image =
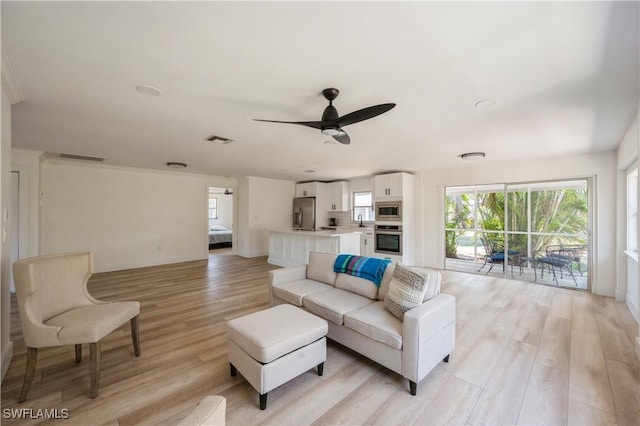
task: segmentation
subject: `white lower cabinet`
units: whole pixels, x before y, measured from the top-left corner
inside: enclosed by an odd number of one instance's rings
[[[306,264],[308,260],[308,254],[310,246],[311,241],[306,236],[302,235],[294,235],[289,235],[288,242],[288,250],[286,253],[290,261],[301,264]]]
[[[327,231],[314,232],[296,231],[269,231],[269,252],[268,263],[285,267],[308,264],[309,251],[316,251],[334,253],[354,254],[357,255],[361,254],[360,239],[361,237],[359,232],[333,234]]]
[[[367,228],[362,235],[361,251],[363,256],[374,257],[375,253],[374,242],[374,231]]]
[[[316,238],[314,242],[314,251],[322,252],[335,253],[339,253],[340,244],[340,240],[337,238]]]

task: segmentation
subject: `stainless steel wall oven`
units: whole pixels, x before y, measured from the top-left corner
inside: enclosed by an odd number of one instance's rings
[[[380,253],[398,255],[402,255],[402,225],[375,225],[375,252]]]

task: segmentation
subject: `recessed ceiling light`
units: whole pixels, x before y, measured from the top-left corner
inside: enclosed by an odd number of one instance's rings
[[[475,106],[478,108],[486,108],[490,107],[494,105],[498,102],[496,99],[483,99],[485,100],[481,100],[475,103]]]
[[[136,87],[136,90],[140,93],[147,96],[159,96],[163,93],[158,89],[154,87],[146,85],[140,85]]]
[[[467,153],[464,153],[459,156],[464,160],[472,161],[475,160],[479,160],[485,158],[485,153],[483,152],[471,152]]]
[[[188,167],[186,163],[178,162],[168,162],[166,163],[167,167],[179,169]]]

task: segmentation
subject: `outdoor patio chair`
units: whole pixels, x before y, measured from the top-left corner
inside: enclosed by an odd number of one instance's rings
[[[542,265],[541,274],[542,279],[544,274],[544,265],[550,268],[553,275],[553,279],[559,286],[558,278],[556,272],[557,270],[560,274],[560,278],[563,279],[563,271],[568,271],[576,286],[578,285],[577,281],[573,272],[573,264],[576,260],[576,255],[571,251],[567,251],[561,246],[548,246],[545,250],[545,256],[539,257],[535,261]]]
[[[494,264],[498,263],[503,265],[503,273],[504,271],[504,265],[505,257],[504,248],[501,249],[498,244],[494,241],[489,240],[485,235],[480,237],[485,249],[484,263],[478,270],[479,273],[487,264],[491,264],[488,270],[485,274],[486,275],[493,269]]]

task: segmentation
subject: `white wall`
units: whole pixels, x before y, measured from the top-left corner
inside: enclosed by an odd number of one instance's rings
[[[201,259],[206,259],[208,255],[207,216],[207,189],[214,177],[167,171],[156,171],[99,165],[85,162],[56,160],[48,160],[42,162],[41,175],[41,254],[80,251],[93,251],[96,272],[107,271]],[[220,178],[219,184],[234,187],[236,181]]]
[[[1,227],[0,232],[0,306],[1,324],[0,328],[1,362],[0,369],[3,380],[13,354],[13,345],[10,339],[10,290],[11,262],[10,239],[9,230],[11,229],[9,220],[14,220],[14,217],[6,220],[5,212],[10,211],[11,195],[11,104],[3,88],[1,93],[0,148],[0,220]]]
[[[424,171],[419,175],[422,179],[422,204],[419,208],[423,213],[422,229],[418,241],[422,248],[422,265],[443,269],[445,260],[444,249],[444,186],[521,182],[573,178],[595,177],[594,182],[595,209],[594,216],[594,235],[592,255],[592,291],[599,295],[613,296],[616,284],[616,152],[598,153],[528,161],[506,162],[485,162],[455,169],[436,171]]]
[[[239,193],[238,208],[239,212],[238,247],[238,254],[245,257],[254,257],[268,255],[268,231],[272,229],[291,229],[293,199],[295,195],[295,182],[257,177],[244,177],[239,180]]]
[[[640,292],[638,278],[640,274],[637,256],[629,256],[624,253],[626,246],[626,169],[639,165],[640,139],[640,102],[635,119],[626,133],[618,148],[617,165],[618,173],[617,195],[618,217],[617,235],[618,239],[617,250],[618,260],[617,265],[619,276],[616,291],[616,299],[624,300],[637,321],[640,317]],[[635,343],[636,356],[640,359],[640,328]],[[638,199],[640,199],[640,184],[638,190]],[[640,241],[640,222],[638,228]]]
[[[625,301],[637,321],[638,317],[638,307],[640,302],[638,298],[638,265],[637,258],[625,255],[627,231],[626,227],[627,219],[626,215],[627,209],[627,170],[638,166],[639,135],[638,114],[635,118],[618,147],[617,158],[618,181],[617,186],[617,233],[618,277],[615,296],[617,300]]]
[[[17,258],[23,258],[35,256],[39,255],[39,197],[40,175],[40,163],[42,159],[42,153],[38,151],[34,151],[17,149],[13,149],[11,156],[11,170],[20,173],[20,186],[19,205],[20,215],[19,219],[20,223],[20,256]]]

